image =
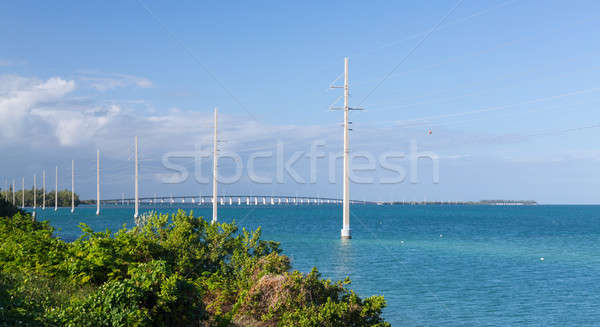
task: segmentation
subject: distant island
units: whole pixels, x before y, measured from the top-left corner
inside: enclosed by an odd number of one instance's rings
[[[509,206],[526,206],[537,205],[537,202],[532,200],[482,200],[478,201],[380,201],[376,203],[379,205],[486,205]]]
[[[476,204],[491,205],[537,205],[537,202],[532,200],[482,200],[478,203]]]

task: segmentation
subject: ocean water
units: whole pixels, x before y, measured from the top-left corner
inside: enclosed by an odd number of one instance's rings
[[[600,206],[462,206],[458,205],[396,206],[353,205],[351,223],[353,240],[340,240],[341,211],[339,206],[328,205],[312,206],[233,206],[221,207],[219,213],[224,221],[236,220],[238,225],[252,229],[262,225],[263,238],[279,241],[286,255],[291,257],[293,268],[307,273],[314,266],[318,267],[323,276],[335,280],[349,276],[352,280],[351,287],[361,296],[384,295],[388,304],[383,316],[395,326],[600,326]],[[69,209],[37,211],[39,219],[49,220],[63,239],[72,240],[79,236],[78,222],[85,222],[96,230],[117,230],[124,224],[132,226],[132,207],[105,207],[100,216],[95,216],[95,207],[82,206],[71,214]],[[181,207],[201,216],[210,217],[212,208],[188,204]],[[163,212],[175,211],[174,206],[154,209]],[[142,207],[142,212],[153,208]]]

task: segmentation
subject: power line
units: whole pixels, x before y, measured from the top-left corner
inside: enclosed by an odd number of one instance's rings
[[[459,0],[453,8],[425,35],[402,59],[388,74],[386,74],[382,80],[360,101],[359,105],[362,105],[366,99],[370,97],[394,72],[417,50],[443,22],[460,6],[464,0]]]
[[[595,124],[583,126],[565,129],[551,130],[550,130],[535,132],[537,133],[526,134],[526,136],[550,136],[562,134],[572,132],[579,131],[596,128],[600,128],[600,123],[596,123],[598,124]]]
[[[258,121],[255,117],[242,103],[225,85],[221,80],[216,77],[192,52],[162,21],[158,18],[150,8],[146,6],[142,0],[138,0],[138,2],[145,10],[161,27],[184,51],[189,56],[213,79],[226,94],[236,102],[253,120]]]
[[[541,111],[548,112],[553,110],[570,108],[581,104],[571,104],[567,105],[561,104],[557,104],[552,106],[545,106],[537,108],[530,107],[522,109],[524,111],[514,112],[506,112],[501,115],[495,115],[494,118],[496,120],[500,118],[508,117],[517,115],[522,116],[524,112]],[[473,117],[469,119],[465,119],[446,122],[437,122],[432,124],[428,122],[417,123],[410,125],[405,125],[402,127],[416,127],[420,126],[435,127],[447,127],[460,125],[479,120],[487,118],[479,116],[480,117]],[[590,104],[590,101],[586,101],[586,104]]]
[[[558,99],[570,96],[600,91],[600,87],[595,87],[597,88],[584,89],[556,95],[552,96],[534,99],[514,104],[499,106],[488,107],[480,109],[462,112],[445,114],[440,115],[428,116],[407,120],[405,120],[407,127],[415,124],[422,124],[427,121],[437,119],[456,117],[495,111],[511,108],[521,105],[530,104],[546,101]]]
[[[498,91],[503,90],[514,87],[514,84],[510,84],[505,86],[483,89],[481,90],[468,92],[460,95],[455,96],[445,97],[434,99],[429,101],[425,100],[411,103],[397,104],[391,104],[371,105],[381,111],[421,106],[424,105],[438,104],[442,104],[451,102],[463,99],[467,99],[475,96],[482,95],[487,93],[494,92],[496,95]],[[540,79],[536,78],[532,79],[524,80],[520,79],[521,82],[530,82],[535,81]],[[596,67],[587,67],[585,68],[588,72],[592,69],[600,68],[600,66]],[[425,97],[417,97],[417,99],[428,99],[429,96]],[[559,76],[554,73],[547,74],[557,77]],[[570,70],[569,73],[573,73],[573,70]],[[439,92],[436,94],[440,94],[444,92]]]
[[[507,6],[512,4],[520,0],[510,0],[502,3],[494,7],[488,8],[474,13],[468,16],[451,21],[444,25],[439,27],[438,30],[441,30],[453,26],[458,25],[468,20],[488,13],[506,6]],[[410,36],[406,37],[400,41],[389,43],[385,45],[380,46],[373,51],[376,51],[396,46],[402,43],[416,38],[428,32],[423,30],[422,32],[416,33]]]

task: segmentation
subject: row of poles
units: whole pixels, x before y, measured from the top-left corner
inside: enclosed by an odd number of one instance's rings
[[[135,149],[134,148],[135,165],[134,194],[135,192],[134,218],[139,218],[139,158],[138,154],[139,146],[139,140],[137,135],[134,139]],[[213,183],[213,199],[215,202],[213,209],[213,223],[217,221],[217,210],[216,205],[217,187],[216,172],[218,171],[217,166],[217,154],[218,150],[216,145],[217,143],[217,109],[215,108],[214,113],[215,123],[214,130],[215,141],[213,165],[214,170]],[[97,174],[96,179],[97,184],[96,191],[97,194],[96,199],[96,215],[100,215],[101,194],[100,185],[100,149],[97,150],[96,170]],[[73,213],[75,209],[75,160],[72,160],[71,171],[71,212]],[[35,219],[37,206],[37,194],[38,190],[37,183],[37,174],[33,174],[33,208],[32,214]],[[44,169],[42,172],[42,210],[46,210],[46,172]],[[56,212],[58,209],[58,166],[56,166],[54,209]],[[22,180],[21,208],[25,208],[25,176]],[[11,186],[12,194],[12,203],[16,206],[16,182],[14,179]],[[8,191],[7,198],[9,193]]]
[[[343,88],[344,92],[344,104],[343,108],[329,108],[332,109],[340,109],[344,111],[344,135],[343,168],[344,172],[343,177],[343,227],[341,231],[341,237],[345,239],[351,238],[350,221],[350,191],[349,168],[349,129],[349,114],[350,110],[363,110],[360,108],[349,108],[349,79],[348,58],[344,58],[344,86],[330,86],[333,88]],[[212,220],[213,225],[218,221],[218,185],[217,181],[218,169],[218,155],[219,151],[218,146],[219,142],[218,137],[218,111],[215,107],[214,112],[213,158],[213,169]],[[135,195],[134,218],[138,218],[139,214],[139,172],[138,149],[138,136],[135,136],[135,179],[134,183]],[[98,148],[97,153],[97,207],[96,214],[100,215],[100,151]],[[72,213],[75,209],[75,161],[72,159],[71,208]],[[33,217],[35,218],[37,203],[37,186],[36,175],[34,175],[33,186]],[[43,198],[42,209],[46,209],[46,177],[45,170],[43,170],[42,188]],[[58,165],[56,168],[56,184],[54,210],[56,211],[58,207]],[[25,207],[25,179],[23,176],[22,185],[23,190],[22,197],[22,207]],[[12,190],[12,201],[15,205],[15,182],[13,179]]]
[[[35,218],[37,206],[37,176],[35,173],[33,176],[33,215]],[[42,172],[42,210],[46,210],[46,172],[44,169]],[[74,212],[75,206],[74,191],[75,193],[74,186],[75,185],[74,178],[74,160],[72,160],[72,175],[71,198],[71,212]],[[58,166],[56,166],[55,188],[54,207],[54,211],[58,211]],[[16,181],[13,179],[12,183],[9,187],[11,192],[6,192],[7,201],[9,200],[8,197],[12,191],[12,204],[16,206],[16,196],[15,192],[16,188]],[[22,179],[21,207],[25,209],[25,176]]]

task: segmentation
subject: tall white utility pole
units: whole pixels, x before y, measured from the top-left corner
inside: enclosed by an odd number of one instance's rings
[[[58,166],[56,166],[56,172],[55,183],[56,181],[55,190],[55,205],[54,210],[57,211],[58,205],[57,206],[58,200]]]
[[[37,196],[37,192],[36,178],[36,174],[34,174],[33,179],[33,205],[32,218],[35,222],[36,213],[37,201],[36,202]]]
[[[217,210],[217,192],[218,186],[217,182],[218,166],[218,151],[217,144],[218,140],[217,139],[218,118],[217,107],[214,110],[214,125],[213,148],[213,200],[212,198],[213,206],[213,210],[212,225],[218,221]]]
[[[100,152],[98,148],[97,151],[97,208],[96,215],[99,215],[100,213]]]
[[[74,175],[75,177],[74,170],[74,160],[72,160],[72,180],[71,199],[71,213],[73,213],[75,209],[75,202],[74,200],[75,188]]]
[[[34,174],[33,179],[33,205],[34,213],[37,206],[37,193],[36,176],[37,178],[36,174]]]
[[[343,193],[343,228],[341,232],[341,238],[351,238],[350,221],[350,212],[349,199],[350,195],[349,166],[349,98],[349,70],[348,59],[347,56],[344,60],[345,64],[344,93],[344,159]]]
[[[135,209],[134,214],[134,218],[137,218],[139,215],[139,193],[138,176],[139,178],[138,172],[139,168],[138,159],[138,136],[135,136],[135,205],[134,203]]]
[[[46,179],[45,168],[43,171],[43,183],[42,187],[43,195],[43,199],[42,210],[45,210],[46,206]]]
[[[342,109],[344,112],[344,149],[343,164],[344,168],[343,181],[343,227],[341,231],[341,238],[346,239],[351,239],[350,218],[350,189],[349,166],[349,155],[350,151],[349,146],[349,133],[350,129],[349,114],[350,110],[362,110],[362,108],[349,108],[349,68],[348,60],[347,56],[344,60],[344,87],[332,86],[332,88],[344,88],[344,108],[329,108],[332,109]]]
[[[23,176],[22,181],[22,208],[25,208],[25,180]]]

